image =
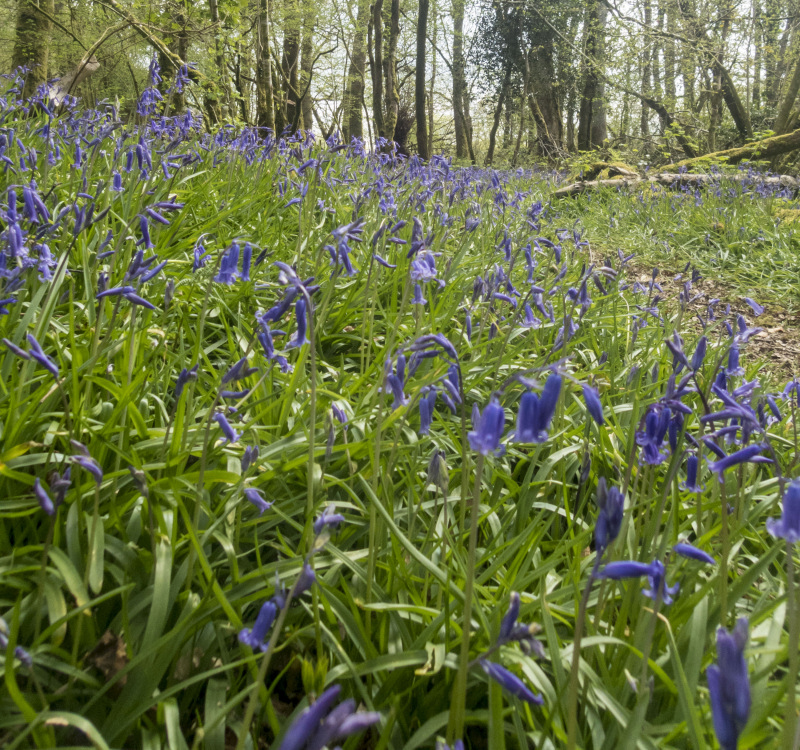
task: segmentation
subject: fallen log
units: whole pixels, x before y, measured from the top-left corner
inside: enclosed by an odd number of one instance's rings
[[[702,156],[685,159],[662,168],[666,171],[674,170],[682,166],[696,166],[704,164],[735,164],[745,160],[767,160],[800,148],[800,128],[783,135],[778,135],[752,142],[740,147],[709,153]]]
[[[738,182],[753,181],[752,177],[747,175],[662,172],[654,175],[630,177],[625,176],[612,179],[604,179],[575,182],[557,190],[552,194],[551,199],[558,199],[572,197],[603,187],[610,187],[620,189],[631,189],[640,185],[651,184],[657,184],[665,187],[680,186],[700,187],[718,183],[722,180]],[[768,186],[788,188],[795,190],[800,190],[800,178],[784,175],[759,177],[757,182]]]

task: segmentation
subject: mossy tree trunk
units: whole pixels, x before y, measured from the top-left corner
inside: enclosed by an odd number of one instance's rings
[[[48,80],[48,63],[52,23],[39,9],[39,7],[52,17],[54,11],[54,0],[20,0],[16,24],[16,34],[12,57],[12,68],[23,66],[31,68],[26,75],[22,95],[27,98],[34,94],[38,88]]]

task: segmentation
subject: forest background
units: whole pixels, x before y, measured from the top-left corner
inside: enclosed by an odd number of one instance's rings
[[[6,71],[27,64],[26,95],[47,81],[71,74],[69,92],[91,103],[103,99],[118,103],[124,116],[132,117],[154,54],[162,68],[164,93],[183,61],[197,65],[193,73],[204,85],[174,95],[173,111],[189,106],[202,113],[207,128],[226,122],[289,130],[310,129],[326,137],[338,130],[345,138],[394,139],[406,153],[444,153],[478,164],[517,164],[601,148],[643,163],[694,157],[796,129],[800,116],[794,109],[800,83],[800,17],[796,3],[779,0],[704,2],[696,0],[563,0],[474,2],[470,0],[327,0],[307,3],[296,0],[227,0],[148,2],[64,0],[3,0],[0,10],[3,31],[0,65]]]

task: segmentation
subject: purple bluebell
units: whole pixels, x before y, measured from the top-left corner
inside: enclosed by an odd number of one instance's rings
[[[414,289],[414,296],[411,304],[420,305],[427,305],[427,299],[423,296],[421,284],[417,283]]]
[[[98,485],[102,484],[103,476],[103,472],[97,461],[89,455],[87,450],[84,454],[71,456],[71,460],[90,474]]]
[[[37,501],[44,512],[51,516],[55,515],[56,507],[52,500],[41,484],[40,480],[36,477],[33,488],[34,496],[36,497]]]
[[[185,386],[188,382],[197,380],[198,375],[197,373],[199,364],[195,364],[191,369],[183,368],[179,374],[174,391],[174,396],[176,400],[179,399]]]
[[[645,417],[645,430],[636,433],[637,444],[642,447],[641,460],[645,463],[652,465],[659,465],[666,459],[667,453],[660,450],[669,427],[671,415],[670,408],[663,408],[659,410],[651,409]]]
[[[737,750],[739,737],[748,721],[751,705],[749,675],[744,653],[748,638],[748,621],[741,617],[731,633],[722,628],[717,629],[717,663],[708,667],[706,672],[710,697],[714,730],[722,750]]]
[[[258,458],[260,450],[258,446],[247,446],[243,454],[241,461],[241,470],[242,474],[246,473]]]
[[[791,544],[795,544],[800,541],[800,480],[796,479],[790,483],[783,496],[783,506],[781,519],[769,518],[766,522],[767,531],[774,537],[784,539]]]
[[[269,600],[262,605],[252,629],[243,628],[238,635],[238,641],[254,650],[264,652],[268,649],[267,636],[276,618],[279,609],[274,600]]]
[[[286,345],[286,349],[301,347],[309,342],[306,337],[307,329],[307,304],[305,298],[301,296],[297,300],[295,304],[295,314],[297,326],[295,337],[290,340]]]
[[[1,339],[5,345],[11,353],[25,360],[30,360],[30,355],[22,349],[6,338]]]
[[[294,589],[294,595],[297,596],[309,590],[316,581],[316,575],[308,562],[304,562],[300,575],[297,580]]]
[[[230,383],[234,383],[251,375],[258,372],[258,367],[253,367],[251,368],[247,366],[247,357],[243,357],[229,368],[223,376],[220,383],[223,385]]]
[[[582,386],[583,395],[587,410],[597,424],[600,425],[604,424],[604,417],[602,404],[597,390],[586,384]]]
[[[228,421],[224,414],[220,412],[214,414],[213,418],[219,425],[225,438],[227,443],[236,443],[241,435],[235,431]]]
[[[420,423],[420,428],[419,433],[421,436],[428,435],[430,430],[437,396],[437,390],[435,386],[427,386],[421,392],[419,401]]]
[[[491,453],[498,456],[504,452],[505,448],[499,444],[502,436],[505,420],[505,413],[496,396],[493,395],[481,414],[476,403],[473,407],[472,420],[474,429],[467,434],[471,449],[485,456]]]
[[[599,573],[597,577],[615,580],[620,580],[630,578],[639,578],[647,576],[650,588],[641,590],[643,594],[649,598],[656,600],[660,597],[665,605],[670,605],[673,601],[672,597],[679,591],[678,583],[671,587],[666,585],[665,576],[665,571],[662,561],[655,560],[650,564],[633,561],[621,561],[608,563]]]
[[[331,405],[331,410],[335,419],[341,424],[347,427],[348,419],[347,415],[343,408],[335,403]]]
[[[392,264],[387,261],[382,257],[376,253],[373,253],[373,259],[380,265],[388,269],[397,269],[397,264]]]
[[[522,396],[518,413],[516,429],[514,436],[515,442],[530,443],[544,443],[550,435],[548,431],[556,408],[562,384],[562,378],[557,373],[553,373],[548,378],[539,396],[527,389]]]
[[[690,454],[687,460],[687,476],[686,481],[681,483],[680,488],[689,492],[696,493],[701,493],[704,489],[703,485],[698,484],[698,473],[699,461],[698,456],[694,454]]]
[[[522,323],[522,327],[537,329],[541,326],[541,321],[539,318],[535,317],[529,304],[525,302],[524,309],[524,317]]]
[[[520,678],[499,664],[484,659],[480,659],[480,664],[485,673],[492,679],[498,683],[501,687],[516,697],[532,705],[542,705],[544,701],[541,695],[534,694],[525,684]]]
[[[256,488],[245,488],[243,492],[245,499],[257,508],[259,512],[260,516],[267,510],[272,507],[273,503],[266,501],[262,492]]]
[[[354,699],[348,699],[332,709],[317,731],[308,742],[305,750],[322,750],[327,747],[332,747],[335,743],[372,726],[380,720],[380,714],[376,712],[356,711],[356,705]]]
[[[406,405],[408,401],[404,393],[405,379],[405,356],[401,353],[397,358],[395,365],[395,371],[393,374],[391,360],[387,360],[385,370],[385,384],[391,392],[393,397],[392,410]]]
[[[698,341],[697,345],[690,364],[690,368],[694,371],[699,370],[702,365],[706,355],[708,339],[703,335]]]
[[[748,297],[743,297],[746,304],[753,310],[755,317],[760,316],[764,311],[764,307],[754,300]]]
[[[673,550],[678,554],[684,557],[708,564],[716,564],[716,562],[712,556],[700,549],[688,543],[679,543],[673,546]]]
[[[740,365],[739,361],[740,355],[738,346],[733,345],[730,349],[728,359],[728,364],[724,371],[727,376],[731,377],[744,375],[745,371]]]
[[[617,537],[621,528],[624,512],[624,496],[618,488],[614,487],[608,488],[605,479],[601,478],[598,483],[597,496],[596,502],[600,510],[595,526],[594,537],[598,555],[602,554]]]
[[[315,535],[321,534],[324,529],[328,528],[337,529],[339,524],[345,521],[345,517],[341,514],[335,512],[335,505],[328,505],[314,521],[313,528]]]
[[[59,369],[57,364],[45,354],[36,338],[32,334],[28,334],[27,339],[31,348],[29,353],[30,357],[37,361],[43,367],[56,379],[59,377]]]
[[[765,444],[752,444],[720,459],[714,462],[709,462],[708,467],[712,472],[717,472],[721,481],[724,476],[724,472],[729,468],[733,466],[748,462],[764,463],[770,459],[760,458],[760,454],[769,447]]]

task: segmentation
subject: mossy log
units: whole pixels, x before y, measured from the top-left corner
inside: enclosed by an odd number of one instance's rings
[[[551,199],[558,199],[572,197],[603,187],[610,187],[620,189],[630,189],[641,185],[650,184],[659,185],[663,187],[684,186],[700,187],[718,182],[722,179],[729,181],[743,181],[753,179],[746,175],[662,172],[644,177],[620,177],[613,179],[604,179],[576,182],[559,189],[552,194]],[[761,177],[758,181],[766,185],[782,187],[800,191],[800,178],[784,175]]]
[[[685,159],[663,167],[663,171],[670,171],[682,166],[692,167],[722,163],[727,164],[735,164],[745,160],[766,160],[800,148],[800,128],[783,135],[778,135],[752,142],[740,147],[714,152],[697,157]]]

